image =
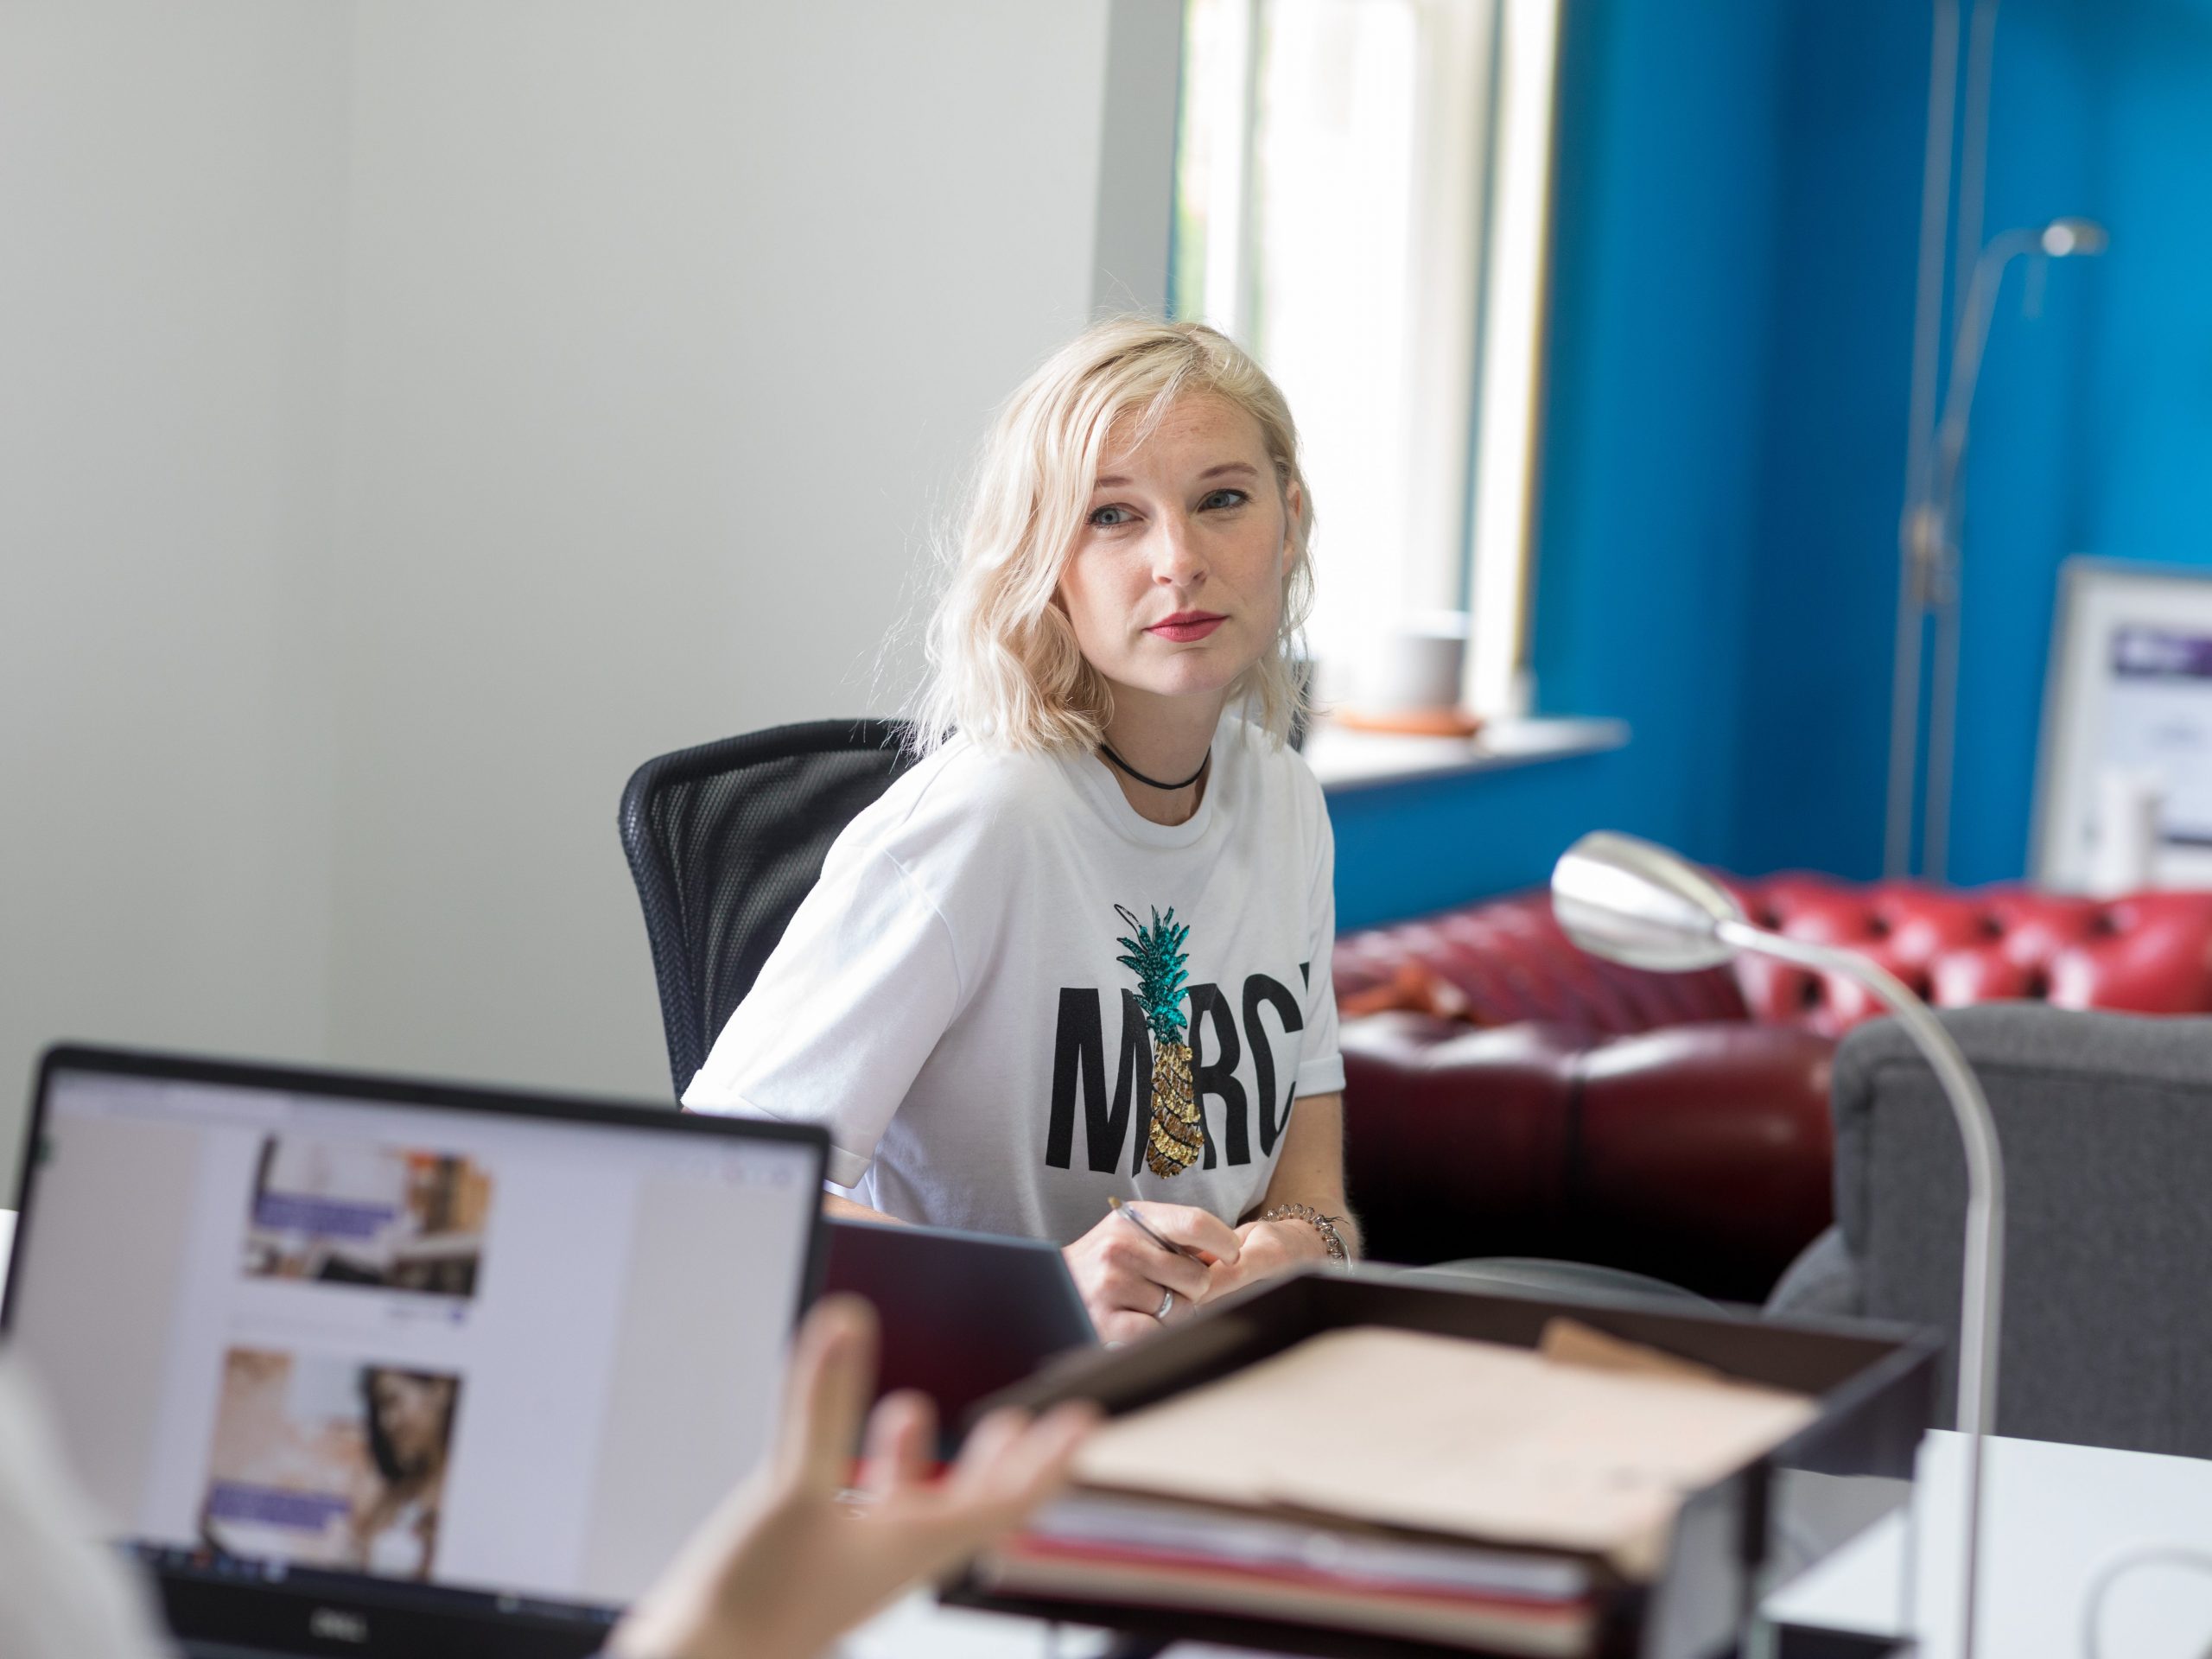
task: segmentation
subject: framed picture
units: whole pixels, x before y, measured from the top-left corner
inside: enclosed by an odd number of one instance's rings
[[[2063,570],[2044,716],[2031,866],[2039,884],[2061,890],[2112,890],[2114,869],[2133,870],[2155,887],[2212,887],[2212,571],[2075,558]],[[2131,836],[2141,843],[2131,852],[2118,843]]]

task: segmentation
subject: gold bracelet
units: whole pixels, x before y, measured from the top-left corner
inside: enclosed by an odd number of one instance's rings
[[[1350,1250],[1336,1224],[1344,1218],[1328,1216],[1308,1205],[1293,1202],[1275,1205],[1264,1211],[1259,1217],[1264,1223],[1294,1218],[1311,1225],[1321,1236],[1330,1261],[1336,1267],[1347,1269],[1351,1264]]]

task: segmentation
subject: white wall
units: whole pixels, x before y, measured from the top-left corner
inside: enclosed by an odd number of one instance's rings
[[[0,68],[0,543],[8,556],[6,910],[0,932],[0,1089],[56,1030],[665,1096],[667,1082],[649,963],[613,818],[626,772],[654,752],[780,721],[887,707],[914,671],[910,651],[875,684],[877,649],[990,407],[1090,307],[1109,0],[582,3],[575,0],[381,0],[360,6],[11,0]],[[120,774],[79,753],[119,743]]]
[[[13,1178],[23,1084],[38,1047],[61,1035],[306,1056],[326,1046],[331,856],[323,596],[330,543],[348,27],[344,12],[280,0],[175,6],[14,0],[0,14],[0,1173]]]

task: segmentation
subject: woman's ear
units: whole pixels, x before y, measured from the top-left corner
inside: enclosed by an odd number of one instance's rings
[[[1287,580],[1294,557],[1295,527],[1302,515],[1303,503],[1302,488],[1299,481],[1293,480],[1285,485],[1283,494],[1286,518],[1281,556],[1281,575]]]

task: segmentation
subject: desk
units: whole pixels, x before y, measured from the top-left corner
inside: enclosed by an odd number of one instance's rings
[[[1081,1626],[1050,1624],[1023,1618],[938,1605],[930,1592],[914,1593],[850,1635],[837,1650],[838,1659],[1102,1659],[1119,1639],[1111,1633]],[[1273,1659],[1272,1656],[1207,1643],[1177,1643],[1163,1651],[1160,1659]]]
[[[2212,1553],[2212,1461],[2001,1438],[1986,1449],[1981,1646],[1994,1659],[2082,1659],[2081,1622],[2089,1586],[2103,1564],[2125,1548],[2149,1544],[2178,1545]],[[1922,1446],[1917,1472],[1916,1529],[1902,1512],[1887,1517],[1766,1601],[1765,1611],[1778,1623],[1880,1637],[1904,1633],[1907,1550],[1913,1550],[1922,1659],[1956,1659],[1962,1440],[1955,1433],[1932,1432]],[[848,1638],[845,1659],[1098,1659],[1112,1641],[1105,1632],[938,1606],[925,1592],[908,1597]],[[2106,1601],[2103,1654],[2131,1659],[2200,1659],[2212,1646],[2212,1574],[2168,1566],[2143,1566],[2121,1581]],[[1236,1649],[1179,1643],[1162,1659],[1254,1659]],[[4,1278],[16,1217],[0,1209],[0,1280]]]
[[[1114,1643],[1112,1634],[1084,1627],[1050,1625],[1030,1620],[938,1605],[933,1592],[918,1591],[849,1635],[836,1650],[840,1659],[1100,1659]],[[1184,1659],[1184,1649],[1177,1649],[1177,1659]]]
[[[1985,1464],[1984,1544],[1978,1648],[1994,1659],[2082,1659],[2082,1623],[2086,1595],[2102,1566],[2124,1548],[2145,1544],[2177,1545],[2212,1554],[2212,1461],[2001,1438],[1987,1442]],[[1957,1659],[1963,1440],[1953,1432],[1935,1432],[1923,1442],[1918,1460],[1914,1526],[1904,1512],[1890,1516],[1768,1600],[1765,1611],[1779,1623],[1870,1635],[1902,1635],[1908,1548],[1914,1554],[1913,1594],[1922,1659]],[[2106,1599],[2101,1653],[2119,1659],[2199,1659],[2212,1645],[2212,1574],[2178,1567],[2144,1567],[2127,1574]]]

